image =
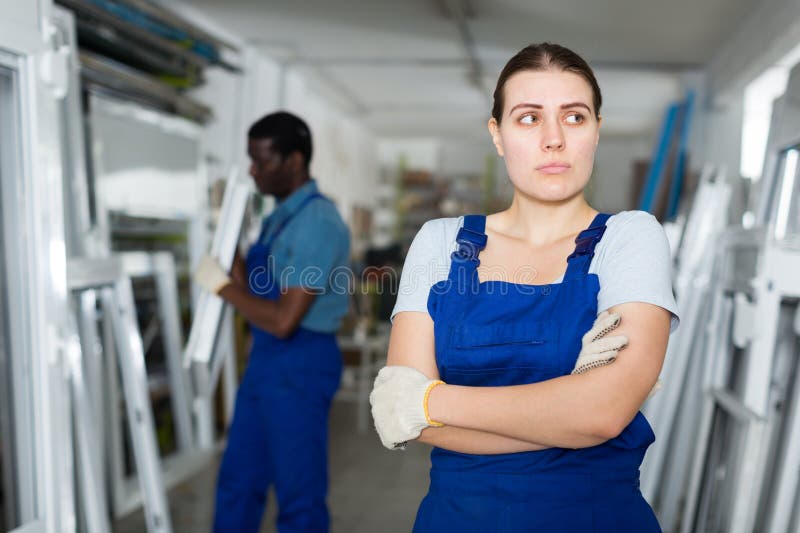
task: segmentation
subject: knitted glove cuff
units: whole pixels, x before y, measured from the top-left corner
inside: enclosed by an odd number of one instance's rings
[[[581,374],[590,370],[613,363],[616,358],[616,353],[606,356],[600,354],[594,358],[584,361],[579,361],[570,374]]]
[[[401,430],[411,436],[411,438],[417,438],[423,429],[430,427],[440,427],[441,424],[430,419],[428,412],[428,400],[430,392],[433,388],[442,383],[432,380],[427,380],[414,386],[413,391],[409,391],[404,397],[399,398],[395,406],[395,410]]]
[[[444,382],[440,380],[436,380],[430,382],[427,387],[423,399],[423,408],[426,421],[429,426],[436,427],[441,427],[445,424],[438,422],[434,421],[430,418],[428,406],[429,395],[434,388],[439,385],[444,384]]]

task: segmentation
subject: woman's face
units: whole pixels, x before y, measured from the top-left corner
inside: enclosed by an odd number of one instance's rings
[[[505,84],[503,116],[499,126],[493,117],[489,122],[489,128],[499,155],[504,158],[511,181],[518,192],[541,201],[554,202],[569,200],[583,191],[591,175],[595,151],[599,138],[600,121],[595,117],[591,87],[579,74],[562,71],[522,71],[511,76]]]

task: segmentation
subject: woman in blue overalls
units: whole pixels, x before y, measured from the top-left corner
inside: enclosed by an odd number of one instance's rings
[[[599,277],[588,271],[596,248],[604,234],[609,216],[595,212],[582,195],[590,176],[599,133],[600,92],[591,69],[579,56],[560,46],[547,43],[527,47],[509,61],[498,80],[490,128],[496,148],[505,161],[515,194],[510,209],[490,216],[466,216],[457,236],[448,277],[430,287],[426,313],[398,313],[394,320],[387,367],[379,373],[371,398],[376,427],[386,445],[416,439],[433,445],[430,489],[419,509],[414,532],[660,532],[656,518],[639,491],[639,466],[655,435],[639,409],[657,379],[666,349],[671,314],[662,307],[633,301],[610,309],[622,317],[618,331],[630,341],[613,363],[571,376],[585,335],[598,316]]]

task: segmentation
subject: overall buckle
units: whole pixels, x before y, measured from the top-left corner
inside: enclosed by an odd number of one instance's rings
[[[606,229],[606,225],[600,225],[583,231],[575,238],[576,247],[573,253],[567,258],[570,259],[581,256],[589,255],[593,256],[596,243],[601,239]]]
[[[459,229],[456,240],[458,247],[451,255],[452,260],[462,262],[471,261],[477,265],[479,264],[478,255],[486,245],[488,237],[485,233],[480,233],[464,227]]]

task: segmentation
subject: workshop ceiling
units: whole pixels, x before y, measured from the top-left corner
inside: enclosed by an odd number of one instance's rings
[[[585,56],[596,70],[604,95],[604,132],[631,136],[652,130],[659,122],[667,104],[681,96],[681,77],[688,71],[696,71],[713,58],[715,52],[756,6],[756,0],[570,0],[544,1],[410,0],[406,1],[294,0],[182,0],[234,34],[266,52],[323,80],[351,112],[364,121],[377,135],[458,138],[484,136],[495,79],[505,61],[525,44],[548,40],[564,44]]]

